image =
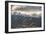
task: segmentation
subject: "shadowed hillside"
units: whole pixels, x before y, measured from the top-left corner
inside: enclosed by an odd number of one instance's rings
[[[11,18],[11,28],[24,28],[35,27],[41,27],[41,17],[40,16],[38,17],[34,17],[26,15],[25,16],[21,15],[12,15]]]

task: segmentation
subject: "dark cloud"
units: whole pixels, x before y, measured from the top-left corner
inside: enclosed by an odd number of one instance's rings
[[[41,6],[26,6],[24,7],[23,5],[23,7],[15,9],[16,10],[17,10],[20,11],[18,10],[23,11],[41,11]]]

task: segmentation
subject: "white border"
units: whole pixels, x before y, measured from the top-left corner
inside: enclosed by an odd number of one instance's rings
[[[9,32],[20,31],[27,31],[38,30],[43,30],[44,24],[44,16],[43,18],[44,14],[44,6],[41,4],[32,4],[20,3],[9,3],[8,6],[8,30]],[[12,5],[19,5],[30,6],[41,6],[42,8],[41,12],[42,10],[42,22],[41,20],[42,24],[41,22],[42,26],[43,27],[38,28],[40,27],[34,28],[25,28],[15,29],[11,29],[11,8],[10,10],[11,6]]]

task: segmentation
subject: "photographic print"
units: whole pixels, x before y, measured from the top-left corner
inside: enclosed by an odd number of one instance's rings
[[[36,31],[40,30],[38,31],[42,30],[40,31],[44,30],[44,3],[42,4],[43,3],[39,4],[41,3],[35,3],[31,2],[33,3],[29,2],[31,3],[27,2],[29,3],[25,2],[26,3],[20,2],[7,2],[6,4],[8,5],[7,9],[8,8],[7,10],[5,9],[7,11],[8,11],[7,15],[8,13],[8,24],[7,22],[8,25],[7,26],[8,30],[6,31],[11,32],[24,31],[22,32],[26,31],[24,32],[29,31]]]
[[[11,28],[23,28],[36,27],[41,27],[41,6],[25,6],[21,5],[23,6],[19,5],[21,6],[17,5],[11,5],[12,9],[11,7]]]

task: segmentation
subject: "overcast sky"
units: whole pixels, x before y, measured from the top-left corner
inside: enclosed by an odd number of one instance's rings
[[[13,8],[10,10],[17,11],[15,10],[27,11],[41,11],[41,6],[19,6],[13,5],[15,6],[10,6]]]

